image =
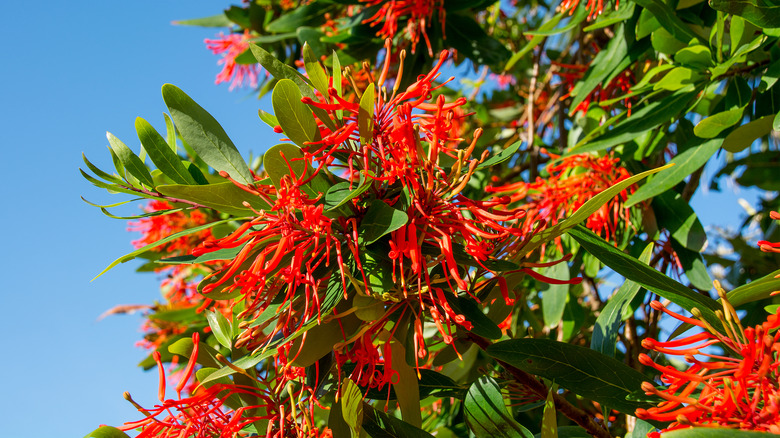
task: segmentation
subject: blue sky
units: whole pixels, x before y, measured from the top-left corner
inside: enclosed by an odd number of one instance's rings
[[[94,202],[107,203],[127,199],[110,195],[90,185],[79,174],[82,152],[103,169],[111,170],[105,134],[108,130],[138,151],[133,119],[139,115],[162,130],[164,105],[159,90],[165,82],[175,83],[216,117],[243,153],[260,152],[279,138],[257,118],[258,107],[271,112],[269,102],[259,102],[246,91],[227,92],[227,85],[214,86],[217,58],[205,49],[202,39],[216,35],[217,30],[171,26],[171,20],[212,15],[230,4],[203,0],[167,0],[46,2],[5,2],[2,8],[4,20],[0,33],[8,48],[0,73],[3,106],[0,110],[0,137],[5,165],[0,175],[3,204],[0,225],[9,232],[3,240],[1,258],[6,283],[2,286],[4,351],[0,365],[3,382],[0,392],[0,437],[29,438],[52,434],[81,437],[102,423],[114,425],[139,418],[137,411],[121,397],[128,390],[141,404],[156,402],[157,373],[144,373],[136,365],[146,354],[133,345],[139,338],[140,316],[113,316],[97,322],[98,315],[117,304],[148,304],[159,298],[158,279],[152,274],[134,274],[134,263],[125,264],[90,282],[110,261],[132,250],[130,241],[137,237],[125,232],[126,222],[108,218],[79,199],[81,195]],[[741,211],[735,196],[715,197],[698,197],[696,205],[705,223],[735,223]],[[130,213],[141,203],[133,203]]]

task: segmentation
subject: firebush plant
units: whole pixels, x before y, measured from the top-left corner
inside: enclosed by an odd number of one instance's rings
[[[147,307],[140,345],[151,353],[140,366],[159,370],[159,401],[127,399],[139,412],[124,424],[99,427],[87,437],[475,437],[747,436],[780,432],[780,314],[773,295],[780,287],[777,199],[768,193],[738,231],[706,234],[689,201],[703,185],[718,191],[723,182],[770,191],[780,188],[776,130],[780,129],[780,3],[775,1],[671,0],[497,2],[493,0],[253,0],[208,17],[178,23],[222,28],[205,46],[220,58],[216,82],[270,96],[274,112],[258,114],[276,133],[261,156],[246,162],[219,123],[186,93],[170,83],[161,88],[167,111],[161,132],[141,117],[135,120],[140,149],[107,135],[116,173],[103,172],[85,157],[84,177],[98,187],[133,199],[98,208],[111,217],[112,206],[147,198],[142,213],[129,219],[136,249],[108,266],[142,258],[141,269],[161,276],[162,301]]]

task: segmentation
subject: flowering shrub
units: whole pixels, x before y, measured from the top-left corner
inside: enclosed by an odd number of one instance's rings
[[[139,257],[147,261],[140,269],[161,276],[162,303],[117,307],[107,313],[145,310],[143,347],[151,350],[142,367],[159,369],[159,402],[143,403],[124,395],[139,411],[138,419],[99,428],[87,437],[340,437],[598,436],[716,436],[723,428],[778,433],[778,314],[770,305],[778,288],[776,214],[754,216],[767,233],[760,242],[745,233],[729,242],[741,251],[739,259],[709,250],[705,231],[689,202],[704,180],[702,168],[721,148],[736,154],[720,173],[742,172],[736,182],[775,191],[774,175],[763,170],[776,163],[774,136],[768,136],[769,152],[749,145],[773,132],[780,24],[764,5],[743,9],[727,2],[680,2],[676,9],[662,2],[563,2],[275,0],[245,2],[216,16],[180,24],[228,25],[229,30],[205,42],[223,68],[216,81],[269,93],[274,113],[258,113],[277,136],[249,166],[218,122],[184,91],[165,84],[166,136],[142,119],[135,121],[142,154],[108,134],[116,174],[101,170],[85,158],[84,176],[97,187],[150,200],[129,224],[135,250],[108,267]],[[671,320],[684,323],[664,340]],[[711,293],[711,274],[722,278]],[[768,196],[763,209],[778,209]]]

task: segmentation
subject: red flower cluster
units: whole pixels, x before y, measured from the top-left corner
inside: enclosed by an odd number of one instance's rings
[[[587,0],[587,4],[586,6],[589,10],[588,20],[590,20],[597,16],[603,14],[604,0]],[[568,10],[570,15],[574,13],[574,11],[579,4],[581,0],[563,0],[560,6],[561,10],[565,11]],[[617,9],[619,6],[619,0],[615,0],[615,8]]]
[[[220,33],[219,37],[215,39],[205,39],[206,47],[217,55],[221,54],[222,58],[217,62],[224,67],[216,78],[215,83],[230,82],[229,90],[247,85],[253,88],[257,87],[260,68],[259,64],[238,64],[235,58],[245,52],[249,47],[249,31],[248,29],[241,33],[234,33],[227,35]]]
[[[125,397],[146,417],[142,420],[125,423],[121,430],[136,430],[139,438],[162,437],[203,438],[230,438],[256,436],[260,435],[268,438],[332,438],[330,430],[326,428],[322,431],[315,427],[312,415],[316,401],[310,396],[312,389],[297,380],[293,386],[287,374],[277,373],[274,379],[246,374],[245,378],[257,380],[259,387],[229,383],[218,383],[200,386],[189,396],[182,398],[182,391],[192,377],[199,351],[199,336],[196,332],[193,336],[194,347],[188,363],[176,387],[177,399],[165,399],[166,379],[159,353],[154,353],[160,376],[158,396],[161,403],[149,409],[142,408],[125,392]]]
[[[384,38],[393,38],[398,32],[399,22],[406,19],[406,31],[411,42],[411,50],[414,54],[421,34],[425,41],[430,56],[434,56],[431,45],[426,29],[430,25],[434,13],[436,11],[444,33],[446,13],[443,0],[360,0],[368,7],[379,6],[378,10],[372,17],[365,19],[363,23],[370,23],[372,27],[381,24],[382,26],[377,32],[377,36]]]
[[[659,389],[647,381],[641,388],[649,395],[655,395],[665,399],[657,407],[637,410],[636,415],[640,418],[666,422],[672,421],[670,426],[661,432],[694,426],[701,427],[723,427],[780,433],[780,331],[776,331],[780,324],[780,313],[768,317],[766,322],[756,327],[743,328],[734,309],[725,298],[725,293],[716,282],[723,306],[723,312],[717,311],[722,323],[722,329],[717,329],[701,319],[688,318],[670,311],[657,301],[652,302],[651,306],[685,323],[691,324],[703,329],[702,333],[674,340],[663,342],[647,338],[642,343],[643,347],[658,353],[683,357],[690,366],[684,371],[657,363],[646,354],[641,354],[639,359],[642,364],[652,367],[662,373],[660,379],[666,388]],[[724,355],[707,353],[702,350],[715,345],[720,346],[725,351]]]
[[[499,194],[507,194],[513,202],[524,202],[523,207],[526,211],[526,217],[522,226],[523,233],[531,233],[540,223],[551,226],[574,212],[586,202],[602,191],[631,176],[625,168],[619,166],[619,159],[608,155],[600,157],[584,154],[562,157],[546,152],[554,160],[547,166],[548,178],[539,178],[533,183],[520,182],[488,187],[486,191]],[[587,219],[586,226],[606,239],[616,241],[622,226],[626,228],[630,226],[630,209],[624,206],[624,201],[637,189],[633,185],[605,204]]]
[[[765,252],[771,252],[780,253],[780,242],[771,242],[762,240],[758,242],[758,244],[761,250]],[[769,216],[774,220],[780,220],[780,213],[772,211]]]

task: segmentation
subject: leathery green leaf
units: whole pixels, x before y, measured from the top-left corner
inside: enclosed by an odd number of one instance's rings
[[[744,110],[742,107],[733,109],[714,114],[700,121],[694,128],[694,134],[699,137],[704,138],[713,138],[717,136],[725,130],[737,124],[742,118]]]
[[[111,133],[107,132],[107,138],[113,152],[122,164],[126,172],[136,178],[141,182],[149,187],[154,187],[154,182],[148,169],[138,156],[133,153],[125,144]]]
[[[157,186],[157,190],[162,194],[173,198],[189,200],[216,210],[236,216],[254,216],[253,210],[245,206],[242,202],[248,202],[250,206],[256,210],[270,209],[270,205],[257,196],[253,196],[229,181],[219,183],[195,186],[174,184]]]
[[[558,438],[558,429],[557,424],[556,411],[553,394],[554,388],[555,385],[551,385],[547,395],[543,412],[541,438]]]
[[[392,354],[392,369],[399,373],[398,382],[393,384],[393,389],[397,397],[397,401],[404,421],[416,427],[421,427],[422,421],[420,402],[419,385],[416,373],[412,367],[405,361],[406,353],[404,345],[394,337],[390,342],[390,347]]]
[[[328,96],[328,91],[329,83],[327,74],[308,43],[305,43],[303,47],[303,56],[305,69],[310,79],[317,90],[324,96]]]
[[[546,290],[542,291],[542,311],[544,323],[548,327],[555,327],[561,322],[567,302],[569,289],[569,284],[550,284]],[[570,276],[567,262],[562,262],[544,269],[541,273],[547,277],[559,280],[569,280]]]
[[[357,385],[348,378],[344,378],[341,383],[341,407],[343,418],[349,427],[352,438],[358,438],[360,434],[360,430],[363,419],[363,412],[362,393]]]
[[[83,438],[129,438],[129,436],[122,431],[114,427],[104,425],[89,433]]]
[[[766,28],[776,28],[780,27],[780,3],[776,0],[710,0],[709,3],[712,8],[721,11],[740,16],[759,27]]]
[[[693,308],[697,308],[701,311],[704,318],[713,325],[718,325],[719,321],[714,312],[720,308],[716,301],[695,292],[660,272],[642,263],[628,255],[620,251],[586,228],[579,226],[569,231],[569,235],[575,239],[583,248],[613,270],[624,277],[637,283],[649,290],[661,296],[674,302],[689,311]]]
[[[727,135],[722,145],[723,149],[732,153],[738,153],[750,146],[754,141],[771,133],[773,129],[773,121],[776,115],[767,115],[740,126]]]
[[[477,166],[477,170],[478,169],[486,168],[505,161],[511,158],[517,151],[523,142],[521,141],[517,141],[505,149],[501,150],[499,153],[492,155],[486,160],[482,163]]]
[[[539,232],[534,235],[516,258],[518,260],[537,249],[543,244],[551,241],[564,233],[586,219],[615,196],[633,184],[648,176],[659,172],[670,167],[672,165],[668,165],[658,168],[649,170],[633,176],[622,181],[599,193],[584,204],[569,217],[559,222],[554,226]]]
[[[617,360],[590,349],[576,345],[545,339],[526,338],[503,341],[489,346],[486,351],[492,357],[529,373],[552,380],[557,384],[587,399],[596,401],[602,405],[607,405],[622,412],[632,414],[637,408],[649,406],[647,404],[626,400],[626,396],[638,389],[647,378],[641,373]]]
[[[138,116],[135,123],[136,130],[140,141],[152,161],[162,173],[171,179],[174,183],[194,185],[197,183],[182,162],[180,157],[172,151],[168,143],[147,121]]]
[[[432,438],[434,436],[423,430],[409,424],[402,420],[386,414],[379,410],[375,409],[365,402],[363,405],[363,428],[368,435],[373,438]]]
[[[302,96],[297,86],[290,79],[283,79],[278,82],[274,88],[272,99],[272,103],[275,114],[285,134],[295,143],[302,148],[309,142],[319,141],[320,136],[316,121],[311,111],[308,106],[301,102]]]
[[[628,198],[624,206],[629,207],[660,194],[666,191],[682,181],[689,175],[703,166],[717,151],[722,143],[720,139],[716,138],[691,147],[673,158],[669,163],[675,165],[660,172]]]
[[[464,400],[464,412],[466,422],[472,432],[478,437],[523,438],[533,438],[533,434],[515,420],[508,412],[497,382],[489,376],[482,376],[471,385]]]
[[[206,311],[205,314],[210,328],[219,343],[226,348],[232,348],[232,331],[233,333],[232,324],[219,311]]]
[[[707,239],[706,233],[693,208],[683,199],[681,195],[673,192],[666,192],[653,199],[652,205],[654,209],[659,226],[666,228],[674,239],[687,249],[698,252],[701,251],[705,244]]]
[[[165,84],[162,88],[163,98],[181,136],[203,161],[218,172],[225,171],[234,179],[245,184],[253,183],[253,178],[246,163],[231,140],[216,119],[189,96],[177,87],[171,84]]]
[[[360,137],[362,145],[369,144],[373,138],[374,122],[374,113],[375,95],[374,84],[370,83],[361,97],[359,106],[358,123]]]
[[[641,288],[639,284],[631,280],[626,280],[607,302],[605,306],[596,320],[591,341],[590,348],[601,353],[611,357],[615,356],[618,332],[622,322],[631,315],[626,315],[626,310],[634,298]],[[648,264],[655,244],[650,243],[643,251],[639,258],[640,263]]]
[[[369,206],[363,219],[361,222],[360,227],[365,244],[371,244],[383,236],[404,226],[409,221],[406,212],[396,209],[379,200],[374,200]]]

